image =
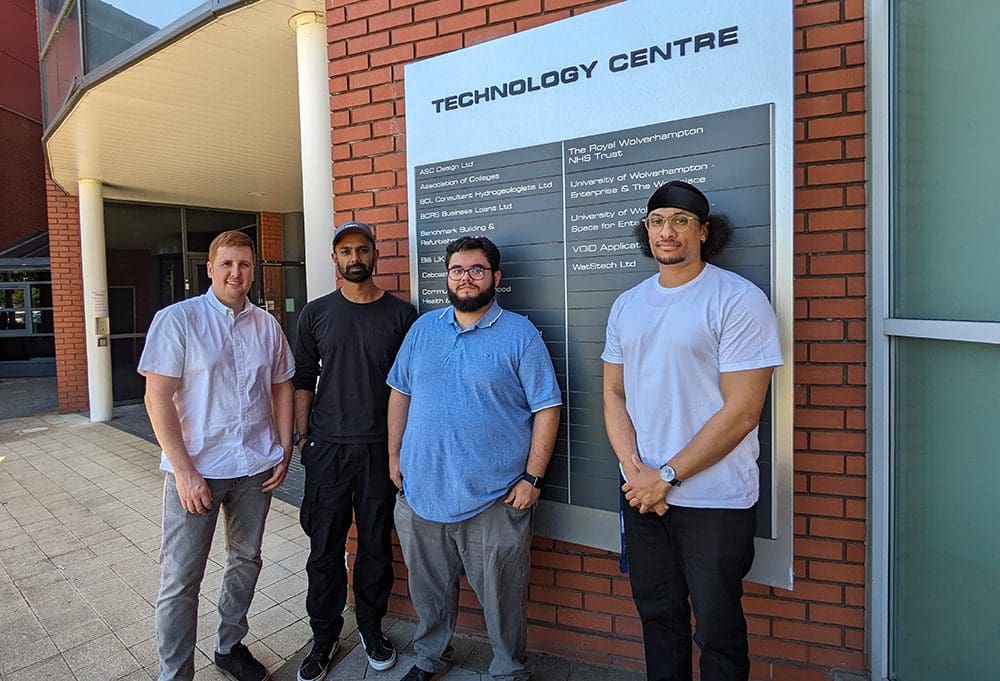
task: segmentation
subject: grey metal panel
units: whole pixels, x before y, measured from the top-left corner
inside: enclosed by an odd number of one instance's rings
[[[604,549],[610,551],[620,551],[620,526],[618,512],[556,503],[549,501],[541,500],[534,521],[535,533],[541,536],[555,536],[565,541]]]

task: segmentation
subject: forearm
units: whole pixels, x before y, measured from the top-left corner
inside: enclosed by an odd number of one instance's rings
[[[557,437],[560,418],[560,406],[552,406],[534,413],[529,451],[526,463],[526,472],[533,476],[544,477],[553,453],[554,445]]]
[[[311,406],[314,400],[315,394],[312,390],[296,389],[294,392],[294,431],[303,434],[307,433],[309,429],[309,423],[311,411]]]
[[[636,433],[633,422],[627,411],[623,380],[623,366],[606,363],[604,371],[603,403],[606,432],[611,446],[623,470],[630,471],[634,468],[633,458],[638,456]]]
[[[284,448],[286,461],[291,457],[291,443],[293,420],[293,393],[290,381],[285,381],[273,384],[271,388],[273,417],[280,444]]]
[[[387,443],[389,455],[398,460],[400,454],[403,435],[406,427],[410,402],[410,396],[393,389],[390,393],[388,405],[387,428]]]
[[[736,409],[728,409],[724,406],[709,419],[685,447],[668,461],[679,479],[685,480],[709,468],[727,456],[746,436],[756,426],[757,420],[748,421],[747,417]]]
[[[201,475],[194,465],[183,439],[179,415],[172,398],[180,384],[179,379],[150,372],[146,374],[146,384],[145,403],[152,427],[174,473],[176,489],[182,508],[191,513],[204,514],[212,508],[213,502],[211,491]]]
[[[720,385],[724,405],[708,419],[686,446],[674,455],[669,462],[681,480],[685,480],[710,467],[728,455],[758,424],[772,373],[772,368],[766,368],[720,374]]]
[[[158,394],[151,394],[147,391],[145,398],[145,404],[152,427],[157,440],[176,475],[185,475],[196,470],[183,440],[179,416],[172,399],[172,395]]]
[[[604,405],[604,413],[606,430],[608,438],[616,457],[623,466],[627,463],[630,467],[633,456],[638,454],[636,433],[630,417],[627,412],[624,400],[608,400],[606,397]]]

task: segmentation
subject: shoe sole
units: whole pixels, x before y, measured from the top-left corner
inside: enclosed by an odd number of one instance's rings
[[[397,654],[394,648],[391,657],[387,660],[376,660],[366,654],[369,665],[374,671],[384,671],[393,667],[397,660]],[[362,648],[364,648],[364,642],[363,635],[359,634],[359,638]]]
[[[389,669],[394,666],[397,660],[397,656],[394,652],[390,659],[383,661],[374,660],[372,657],[368,657],[369,666],[376,671],[384,671]]]
[[[320,675],[307,679],[300,675],[297,671],[296,677],[297,681],[321,681],[326,678],[330,671],[332,667],[332,656],[330,661],[324,668]]]

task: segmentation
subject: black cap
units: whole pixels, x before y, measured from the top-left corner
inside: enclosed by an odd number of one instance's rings
[[[364,235],[371,241],[373,246],[375,245],[375,238],[371,226],[361,222],[351,221],[341,225],[335,229],[332,245],[335,247],[337,242],[344,236],[355,233]]]
[[[659,187],[650,198],[647,205],[647,214],[658,208],[670,207],[679,208],[695,214],[701,221],[708,220],[710,209],[709,201],[702,192],[690,184],[680,181],[671,181]]]

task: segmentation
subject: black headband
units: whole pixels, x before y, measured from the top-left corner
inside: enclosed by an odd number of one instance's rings
[[[709,202],[703,193],[695,187],[682,181],[671,181],[659,187],[650,198],[647,204],[647,214],[659,208],[672,207],[688,211],[696,215],[700,220],[704,221],[708,220],[710,209]]]

